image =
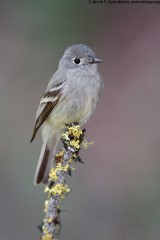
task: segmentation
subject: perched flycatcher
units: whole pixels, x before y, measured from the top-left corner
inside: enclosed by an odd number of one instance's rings
[[[97,69],[97,63],[99,63],[103,60],[98,59],[90,48],[85,45],[80,44],[76,44],[67,48],[59,62],[58,70],[54,73],[40,102],[38,110],[36,115],[35,124],[31,141],[33,141],[39,128],[42,124],[42,136],[43,144],[35,174],[34,183],[38,184],[42,182],[46,185],[51,166],[52,158],[55,153],[56,147],[60,139],[63,130],[66,124],[70,124],[77,121],[81,126],[86,122],[95,111],[103,90],[103,80]]]

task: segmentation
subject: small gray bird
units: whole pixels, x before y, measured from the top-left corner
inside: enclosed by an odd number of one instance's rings
[[[63,130],[66,124],[77,122],[82,125],[86,122],[95,111],[103,90],[103,81],[97,69],[97,64],[103,61],[98,59],[90,48],[85,45],[80,44],[76,44],[67,48],[59,62],[59,66],[57,70],[50,80],[45,93],[40,102],[38,110],[36,115],[35,124],[31,141],[33,141],[37,132],[42,124],[42,137],[43,143],[36,171],[35,173],[34,184],[38,184],[42,182],[46,185],[56,147],[60,139]]]

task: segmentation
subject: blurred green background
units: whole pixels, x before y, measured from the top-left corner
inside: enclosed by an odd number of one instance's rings
[[[52,74],[56,71],[59,60],[67,46],[76,43],[83,43],[89,45],[95,52],[98,57],[103,59],[103,63],[99,65],[99,70],[104,78],[105,90],[102,100],[95,114],[86,125],[88,141],[94,140],[94,144],[90,149],[81,151],[81,156],[85,165],[76,164],[76,170],[68,181],[73,190],[66,199],[62,207],[62,228],[61,239],[80,240],[84,239],[133,240],[160,240],[160,97],[160,14],[158,5],[90,4],[88,0],[78,1],[43,0],[27,1],[0,1],[0,6],[0,133],[1,138],[0,145],[0,240],[38,239],[39,233],[36,227],[42,220],[45,195],[43,186],[34,187],[33,182],[34,173],[41,146],[41,137],[39,133],[33,145],[29,143],[32,132],[35,115],[41,97]]]

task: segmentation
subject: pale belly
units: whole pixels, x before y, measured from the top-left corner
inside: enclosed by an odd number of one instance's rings
[[[55,128],[61,129],[65,127],[66,124],[70,124],[74,122],[79,122],[80,125],[83,125],[90,117],[95,110],[96,108],[97,103],[94,97],[93,98],[89,97],[90,95],[88,96],[83,96],[83,98],[81,99],[76,99],[73,101],[71,97],[68,99],[66,99],[58,104],[58,105],[51,113],[47,119],[47,123],[51,125]]]

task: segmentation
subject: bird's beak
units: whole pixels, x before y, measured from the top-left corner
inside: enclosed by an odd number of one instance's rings
[[[102,62],[102,60],[97,58],[94,58],[88,62],[91,64],[98,63]]]

